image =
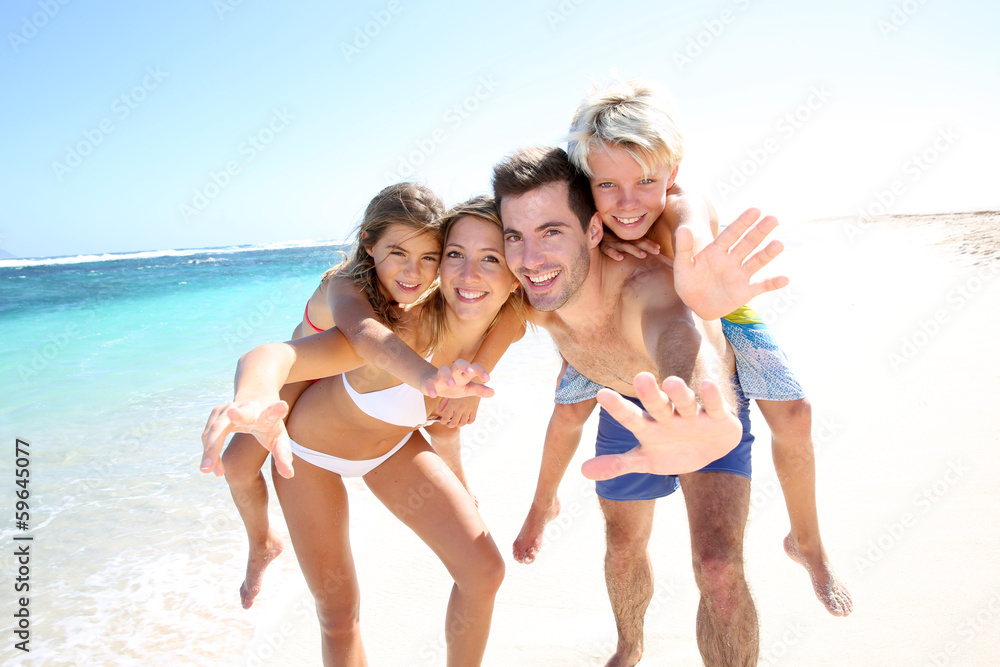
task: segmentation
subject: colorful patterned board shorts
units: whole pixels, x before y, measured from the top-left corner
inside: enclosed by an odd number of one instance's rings
[[[737,375],[742,392],[748,400],[790,401],[805,398],[805,393],[789,366],[787,357],[777,344],[763,320],[749,306],[744,306],[722,319],[723,331],[735,354]],[[594,398],[602,387],[582,375],[568,364],[555,392],[555,403],[560,404],[571,404]]]

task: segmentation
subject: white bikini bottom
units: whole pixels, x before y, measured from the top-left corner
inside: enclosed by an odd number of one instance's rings
[[[291,450],[298,457],[316,466],[338,474],[344,477],[360,477],[373,470],[402,448],[414,433],[410,432],[396,445],[387,453],[375,459],[361,460],[348,460],[312,450],[302,446],[291,440]]]

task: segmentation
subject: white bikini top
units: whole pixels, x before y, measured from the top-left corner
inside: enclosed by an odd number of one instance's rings
[[[348,382],[346,375],[342,375],[343,383],[348,395],[360,410],[371,417],[390,424],[415,428],[429,425],[423,393],[405,383],[384,389],[360,394]]]

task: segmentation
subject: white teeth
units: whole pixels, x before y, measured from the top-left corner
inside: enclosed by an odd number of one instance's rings
[[[463,298],[472,300],[477,299],[487,294],[487,292],[483,291],[476,291],[464,290],[459,288],[457,290],[460,296]]]
[[[539,276],[528,276],[528,279],[534,284],[538,284],[546,282],[554,278],[560,271],[556,270]]]
[[[413,284],[409,284],[398,281],[396,282],[402,287],[406,289],[413,289],[419,286],[419,283]]]
[[[637,222],[641,219],[642,216],[633,218],[627,218],[615,216],[618,221],[623,224],[633,224]]]

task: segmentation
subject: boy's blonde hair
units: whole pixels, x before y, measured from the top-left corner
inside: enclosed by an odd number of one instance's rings
[[[617,81],[602,89],[598,89],[585,98],[574,115],[568,139],[568,154],[574,165],[588,176],[593,176],[587,159],[593,150],[611,146],[623,148],[648,172],[655,166],[666,165],[671,172],[683,159],[683,137],[669,113],[666,95],[657,85],[641,80]]]

